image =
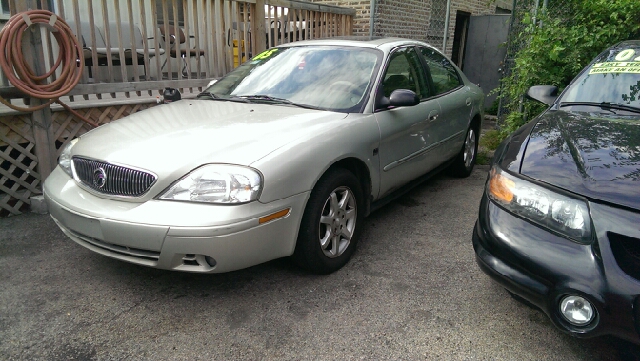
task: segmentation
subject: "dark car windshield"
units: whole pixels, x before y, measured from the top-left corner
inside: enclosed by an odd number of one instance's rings
[[[205,90],[216,95],[217,99],[245,99],[249,101],[276,104],[296,105],[342,112],[360,112],[365,102],[365,97],[375,77],[382,57],[382,51],[372,49],[337,46],[300,46],[302,47],[274,48],[264,51],[236,69]]]
[[[629,48],[614,48],[599,56],[592,65],[577,78],[561,98],[560,103],[566,104],[582,102],[587,103],[597,103],[620,104],[640,108],[640,48],[633,47]]]

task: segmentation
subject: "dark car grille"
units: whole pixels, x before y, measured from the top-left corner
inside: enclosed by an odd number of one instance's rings
[[[614,257],[618,265],[624,272],[633,277],[640,280],[640,239],[617,234],[612,232],[608,232],[608,237]]]
[[[634,316],[634,323],[636,330],[637,333],[640,334],[640,295],[635,298],[633,310]]]
[[[76,173],[82,184],[100,193],[111,195],[131,197],[138,197],[143,195],[149,190],[156,180],[156,176],[146,172],[104,162],[74,157],[73,162]]]

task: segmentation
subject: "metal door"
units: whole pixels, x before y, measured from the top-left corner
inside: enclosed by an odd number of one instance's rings
[[[506,48],[505,44],[507,40],[509,27],[510,15],[486,15],[484,16],[472,16],[470,21],[465,53],[463,71],[470,81],[481,86],[487,96],[485,99],[485,107],[489,108],[496,98],[497,94],[488,94],[494,89],[498,88],[506,52]]]

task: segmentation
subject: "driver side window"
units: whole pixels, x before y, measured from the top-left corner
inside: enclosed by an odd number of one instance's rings
[[[443,56],[434,50],[432,49],[421,47],[420,49],[429,68],[436,92],[437,95],[443,94],[452,90],[462,85],[459,75],[453,65]]]
[[[427,86],[425,71],[420,61],[418,54],[414,48],[409,47],[395,51],[391,56],[382,84],[385,97],[389,97],[394,90],[401,89],[407,89],[413,91],[422,99],[429,97],[429,90]]]

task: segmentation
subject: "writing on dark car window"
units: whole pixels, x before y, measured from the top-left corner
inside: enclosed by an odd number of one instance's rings
[[[640,56],[635,57],[636,53],[634,49],[625,49],[617,54],[614,59],[616,61],[603,62],[597,63],[593,65],[588,74],[624,73],[640,73]]]
[[[561,101],[567,103],[583,102],[620,104],[640,108],[640,48],[626,48],[601,55],[590,68],[578,77],[564,94]]]

